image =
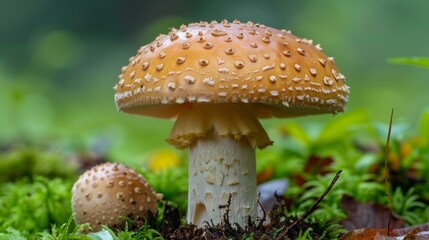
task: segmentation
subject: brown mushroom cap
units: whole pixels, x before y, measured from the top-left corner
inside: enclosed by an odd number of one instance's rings
[[[149,211],[153,213],[157,212],[157,195],[142,176],[135,171],[121,164],[113,163],[106,163],[94,167],[82,174],[73,187],[72,192],[72,208],[75,215],[75,219],[77,224],[89,223],[95,231],[101,230],[101,225],[106,225],[115,229],[123,227],[125,222],[124,217],[130,217],[147,216]]]
[[[322,53],[319,45],[312,45],[312,41],[292,35],[290,31],[274,29],[260,24],[221,21],[209,23],[205,22],[195,23],[172,30],[166,35],[161,35],[154,41],[140,48],[135,56],[131,57],[128,66],[123,67],[119,82],[113,87],[116,91],[115,98],[118,109],[125,112],[166,118],[173,117],[194,103],[251,103],[249,108],[258,117],[288,117],[331,112],[335,113],[343,111],[348,100],[349,88],[344,82],[344,76],[340,73],[333,60]]]

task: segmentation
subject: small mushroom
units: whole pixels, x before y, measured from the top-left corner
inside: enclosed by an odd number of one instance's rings
[[[113,229],[120,229],[124,227],[126,217],[134,218],[147,216],[150,212],[154,214],[157,210],[157,201],[162,197],[151,188],[143,177],[135,171],[122,164],[114,163],[106,163],[96,166],[86,171],[75,183],[72,189],[72,209],[75,216],[75,220],[77,224],[90,223],[93,232],[101,230],[101,225],[105,225]]]
[[[207,26],[191,24],[186,28],[186,32],[177,32],[179,38],[172,43],[167,37],[159,39],[168,43],[160,46],[154,52],[138,53],[135,57],[151,63],[145,71],[129,63],[116,89],[115,100],[118,110],[128,113],[163,118],[172,118],[177,119],[167,141],[176,147],[189,149],[189,184],[187,221],[203,227],[204,222],[220,223],[226,209],[219,206],[227,204],[231,195],[229,219],[231,223],[235,223],[244,226],[249,218],[257,220],[258,205],[257,201],[255,149],[268,147],[272,142],[257,118],[282,117],[295,117],[315,114],[343,112],[348,101],[349,88],[334,62],[309,41],[287,32],[257,24],[218,23],[214,22]],[[147,79],[144,87],[133,84],[135,78]],[[218,31],[228,36],[241,36],[231,41],[224,41],[224,37],[219,36]],[[186,55],[186,64],[176,64],[177,59]],[[166,70],[156,71],[157,64],[164,64]],[[163,58],[159,58],[159,51],[169,53]],[[128,77],[132,71],[136,71],[134,78]],[[194,46],[185,48],[181,46],[190,43]],[[202,56],[207,64],[200,65]],[[197,43],[202,37],[205,43]],[[170,89],[175,82],[174,92]],[[204,46],[210,42],[210,49]],[[214,28],[218,33],[213,35]]]

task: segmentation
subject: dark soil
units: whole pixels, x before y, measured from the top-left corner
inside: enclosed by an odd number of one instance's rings
[[[147,219],[135,219],[129,226],[129,230],[138,231],[144,224],[148,224],[152,228],[158,230],[165,239],[178,240],[210,240],[243,239],[245,238],[266,240],[271,239],[293,239],[297,237],[308,229],[312,228],[311,237],[314,239],[336,239],[338,236],[334,233],[336,229],[331,227],[332,223],[328,221],[318,222],[306,219],[299,221],[297,215],[287,215],[287,201],[282,197],[276,196],[278,203],[274,205],[272,210],[266,215],[272,220],[268,223],[266,219],[260,219],[256,222],[248,221],[247,226],[243,228],[237,224],[230,224],[227,211],[220,224],[206,223],[201,229],[192,224],[185,224],[181,225],[181,216],[178,208],[165,204],[161,222],[157,221],[157,216],[152,216]]]
[[[265,240],[272,239],[278,240],[287,239],[294,239],[308,230],[311,229],[310,235],[312,239],[337,239],[339,236],[339,226],[328,220],[320,220],[318,221],[307,218],[316,208],[333,186],[340,176],[341,170],[340,170],[325,191],[302,216],[288,215],[288,204],[285,198],[280,196],[275,195],[277,202],[269,212],[261,219],[254,222],[249,217],[246,227],[242,227],[237,224],[231,224],[229,221],[229,216],[231,200],[231,195],[226,205],[219,206],[219,208],[227,208],[227,209],[220,224],[213,224],[213,222],[208,222],[201,228],[191,224],[180,225],[181,221],[181,217],[179,209],[171,206],[166,203],[164,205],[161,221],[157,220],[157,216],[151,215],[146,219],[135,219],[129,226],[129,230],[138,231],[146,224],[161,233],[164,238],[170,240],[197,240],[201,239],[204,240],[255,239]]]

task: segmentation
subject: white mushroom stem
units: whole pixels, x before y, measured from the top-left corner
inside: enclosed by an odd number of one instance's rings
[[[257,215],[257,201],[256,178],[255,151],[246,139],[236,140],[229,137],[221,137],[213,131],[191,145],[189,152],[189,180],[188,207],[187,222],[195,224],[202,227],[205,221],[212,221],[216,224],[221,222],[227,208],[229,196],[231,196],[229,219],[231,223],[237,223],[242,226],[245,226],[248,216],[255,222]]]
[[[250,109],[238,104],[194,104],[179,115],[167,141],[179,148],[189,148],[189,177],[188,212],[187,221],[201,227],[206,222],[220,223],[227,209],[228,201],[231,195],[229,219],[231,223],[237,223],[244,227],[249,216],[254,222],[257,217],[257,203],[255,147],[264,148],[272,143],[261,125]]]

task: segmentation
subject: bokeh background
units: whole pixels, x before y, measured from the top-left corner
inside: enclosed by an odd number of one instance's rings
[[[419,115],[429,104],[428,90],[429,82],[427,70],[388,63],[388,58],[411,56],[429,56],[429,33],[428,28],[429,0],[371,0],[349,1],[330,0],[318,1],[304,0],[298,1],[218,0],[214,1],[182,0],[139,1],[135,0],[107,1],[96,0],[92,1],[77,0],[73,1],[42,0],[31,1],[2,0],[0,10],[0,143],[13,141],[40,142],[54,141],[59,145],[71,146],[75,149],[91,149],[95,152],[106,154],[116,161],[138,161],[155,149],[174,149],[165,142],[173,122],[129,115],[116,111],[112,88],[122,67],[141,45],[147,44],[160,33],[167,33],[169,28],[193,21],[223,19],[259,22],[277,28],[287,28],[298,36],[309,38],[322,45],[325,53],[334,57],[352,91],[347,111],[363,111],[374,121],[387,123],[391,109],[395,107],[395,121],[408,123],[411,129],[418,123]],[[329,121],[333,116],[313,116],[299,119],[301,121]],[[274,119],[261,122],[268,128],[275,126],[284,120]]]

